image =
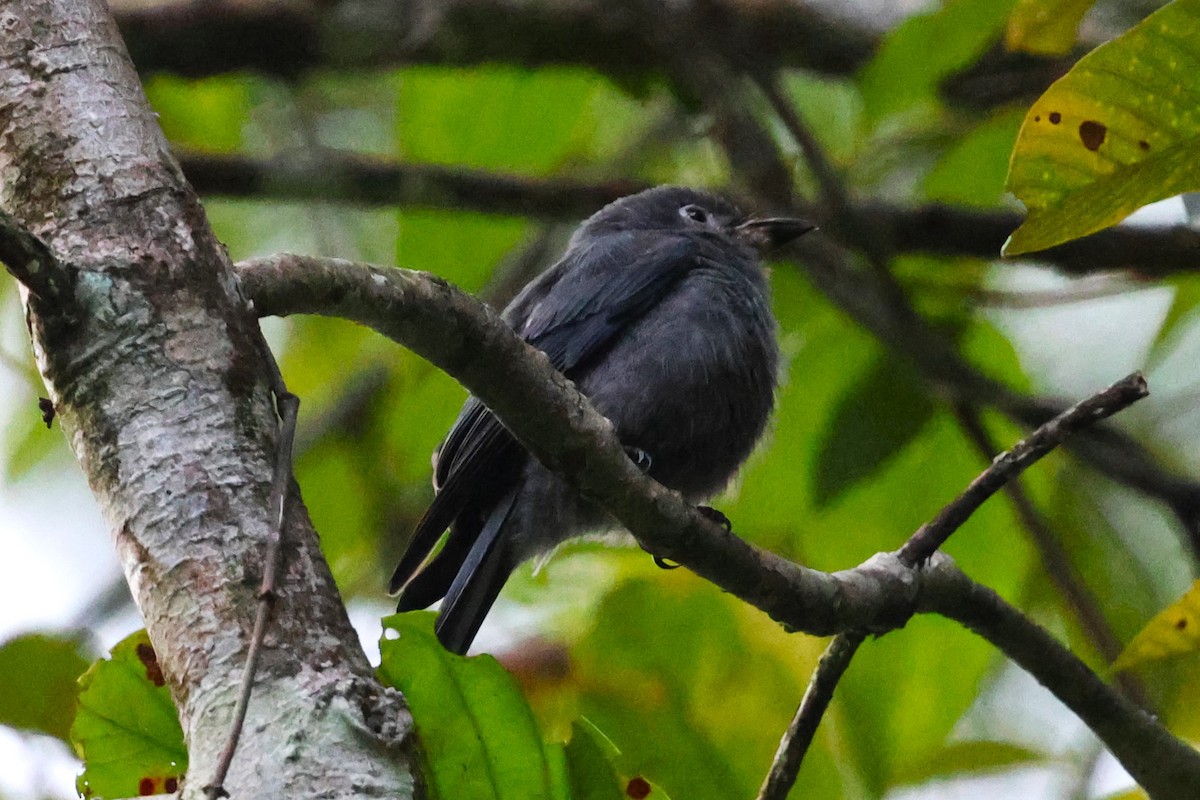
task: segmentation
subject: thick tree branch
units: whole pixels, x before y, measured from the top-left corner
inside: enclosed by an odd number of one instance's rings
[[[830,575],[810,570],[748,545],[644,474],[630,460],[608,421],[596,412],[569,381],[553,370],[545,356],[518,339],[494,311],[431,274],[375,267],[340,260],[288,255],[243,262],[238,268],[246,292],[260,315],[319,314],[357,321],[404,345],[462,382],[502,418],[513,433],[543,463],[576,479],[581,490],[611,508],[619,520],[652,552],[678,562],[762,610],[786,626],[825,636],[848,627],[874,629],[891,627],[879,614],[894,616],[897,600],[914,592],[909,575],[883,565],[861,572]]]
[[[244,289],[260,314],[314,313],[348,319],[365,325],[413,350],[461,381],[503,419],[506,426],[539,460],[567,476],[583,493],[608,509],[646,548],[679,563],[763,611],[788,628],[820,635],[856,630],[883,631],[902,625],[911,613],[914,594],[920,609],[953,616],[949,597],[978,590],[943,556],[936,556],[927,568],[910,568],[895,554],[880,554],[856,569],[830,574],[807,569],[742,542],[644,474],[629,459],[611,426],[541,354],[521,341],[496,313],[431,274],[302,256],[275,256],[238,265]],[[1190,775],[1200,782],[1200,757],[1102,682],[1063,647],[996,597],[1006,624],[1001,629],[966,612],[962,621],[995,643],[1009,642],[1023,631],[1036,638],[1038,649],[1050,649],[1063,674],[1040,668],[1031,671],[1084,720],[1100,720],[1099,734],[1154,798],[1185,799],[1195,784],[1173,784],[1177,776]],[[1159,747],[1171,765],[1158,771],[1143,756]],[[1138,742],[1112,741],[1123,723]],[[1078,690],[1079,670],[1090,675],[1086,691]],[[1033,650],[1026,644],[1018,649],[1024,659]],[[971,506],[975,494],[957,502]],[[1078,411],[1067,419],[1088,419]],[[960,515],[949,513],[953,525]]]
[[[186,185],[143,94],[104,3],[99,0],[0,0],[0,209],[46,245],[36,275],[12,252],[12,225],[7,225],[5,258],[33,295],[26,308],[38,364],[56,410],[116,542],[118,554],[180,714],[191,760],[183,797],[198,798],[211,778],[235,709],[260,580],[268,568],[262,552],[278,521],[271,485],[281,451],[262,336],[196,198]],[[341,798],[369,796],[412,797],[417,782],[411,720],[399,696],[377,683],[347,617],[294,484],[288,484],[285,522],[286,558],[246,720],[254,735],[240,744],[226,784],[234,795]]]

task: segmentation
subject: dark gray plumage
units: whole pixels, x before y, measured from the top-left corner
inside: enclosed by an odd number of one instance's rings
[[[613,424],[623,444],[650,456],[649,475],[697,503],[721,490],[750,453],[764,429],[773,404],[779,353],[760,254],[813,228],[794,219],[744,219],[728,202],[707,193],[679,187],[659,187],[616,201],[593,215],[576,231],[562,260],[528,284],[504,311],[504,319],[526,340],[546,353]],[[445,597],[436,627],[439,639],[450,651],[465,652],[508,576],[519,563],[575,536],[615,527],[614,523],[526,453],[478,400],[470,397],[437,453],[434,482],[438,494],[420,522],[392,579],[392,592],[402,589],[398,610],[421,609]],[[448,526],[451,532],[441,552],[418,571]]]

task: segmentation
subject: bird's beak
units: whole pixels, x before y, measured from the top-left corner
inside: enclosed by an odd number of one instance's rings
[[[815,224],[800,219],[779,217],[750,219],[734,227],[732,232],[737,239],[764,254],[818,228]]]

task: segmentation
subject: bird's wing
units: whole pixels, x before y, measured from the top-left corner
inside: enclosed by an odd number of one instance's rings
[[[702,242],[693,237],[640,233],[613,234],[588,247],[576,249],[514,301],[504,316],[529,343],[547,353],[554,367],[570,377],[608,349],[629,325],[660,301],[689,270],[707,262]],[[477,398],[470,397],[439,450],[435,475],[436,497],[417,526],[410,543],[393,576],[390,590],[395,592],[408,583],[446,529],[468,507],[487,514],[517,478],[522,449],[494,415]],[[457,543],[454,561],[467,557],[466,542]],[[439,592],[421,584],[421,600]],[[439,570],[449,574],[452,565],[445,563]]]
[[[577,262],[551,286],[542,300],[531,308],[529,315],[518,330],[529,343],[545,352],[558,370],[571,378],[592,359],[604,353],[627,327],[660,301],[687,272],[704,262],[703,243],[692,236],[664,236],[658,232],[630,232],[604,237],[577,254]]]

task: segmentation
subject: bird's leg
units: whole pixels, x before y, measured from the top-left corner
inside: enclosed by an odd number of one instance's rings
[[[679,568],[682,565],[669,562],[662,557],[651,553],[643,547],[642,549],[651,554],[655,565],[661,569],[667,570],[671,570]]]
[[[637,447],[628,446],[624,448],[627,455],[643,473],[648,473],[652,465],[652,458],[647,452]]]
[[[720,525],[728,532],[732,532],[732,525],[730,520],[725,514],[718,510],[709,506],[699,505],[696,510],[707,519]]]

